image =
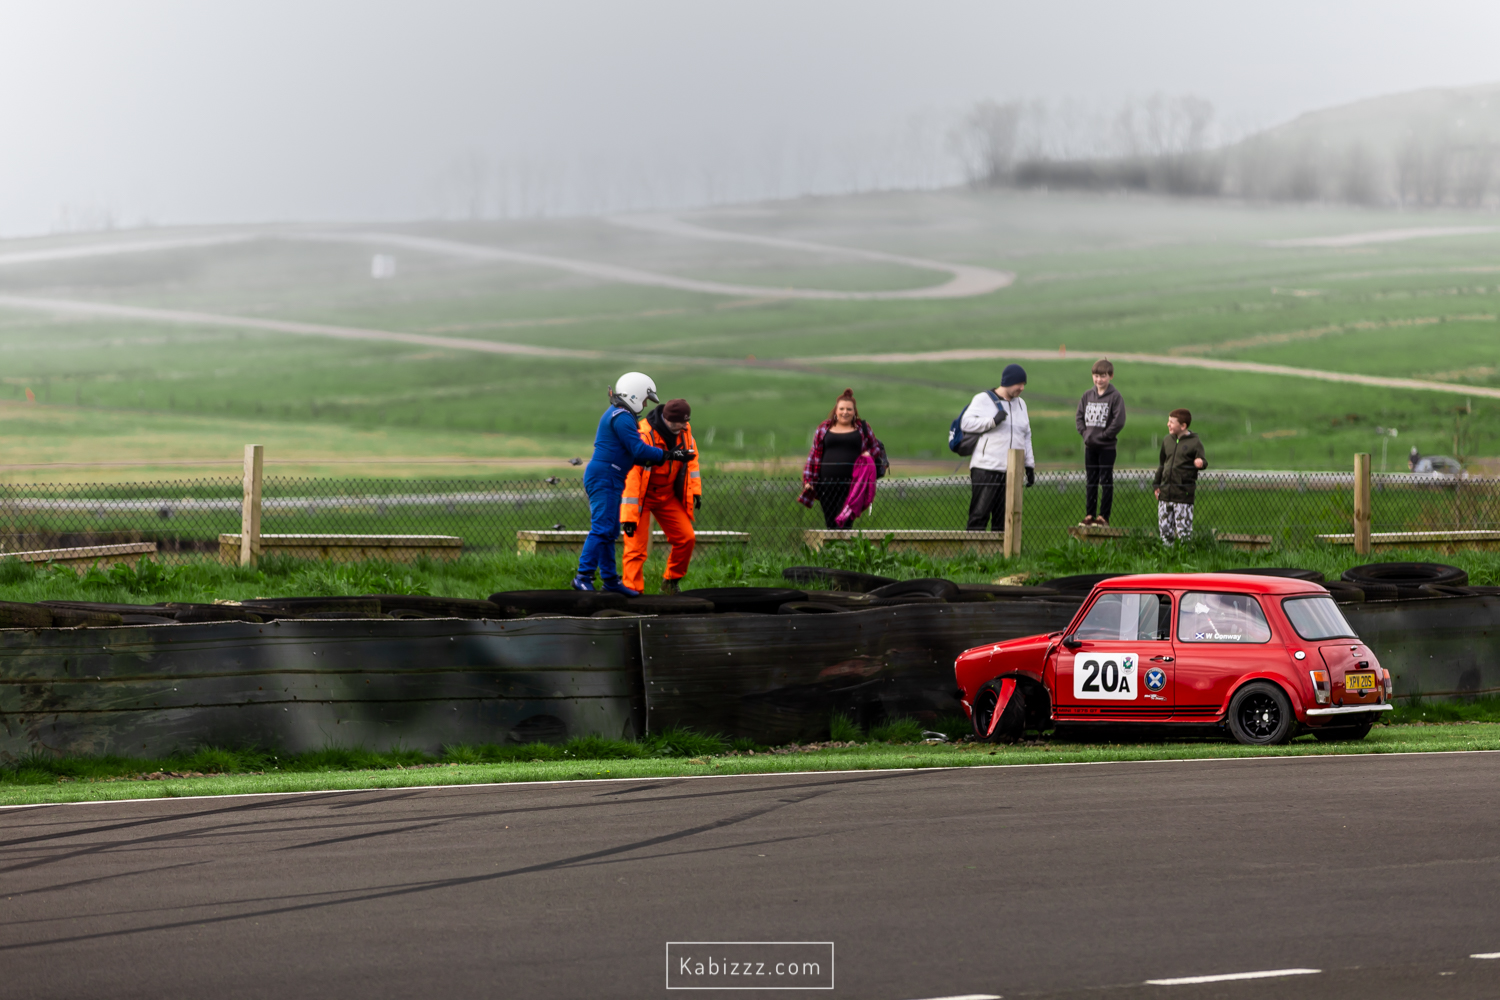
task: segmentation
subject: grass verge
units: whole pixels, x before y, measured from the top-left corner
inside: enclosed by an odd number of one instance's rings
[[[440,759],[401,749],[384,754],[334,749],[280,759],[213,749],[170,761],[131,761],[120,758],[22,763],[0,770],[0,806],[171,797],[392,788],[437,785],[781,773],[787,772],[1266,757],[1500,750],[1500,723],[1473,722],[1447,725],[1428,724],[1379,726],[1363,741],[1325,744],[1306,736],[1282,747],[1256,748],[1212,740],[1171,740],[1125,743],[1070,743],[1051,741],[1027,745],[870,743],[775,752],[732,748],[711,737],[679,733],[680,745],[631,744],[605,740],[579,741],[560,747],[452,748]],[[157,777],[153,774],[184,773],[154,766],[166,763],[178,766],[273,767],[256,773],[221,773],[192,777]],[[78,778],[57,772],[72,767]]]

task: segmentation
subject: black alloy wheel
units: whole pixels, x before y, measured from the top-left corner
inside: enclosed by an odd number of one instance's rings
[[[997,743],[1012,743],[1022,738],[1025,724],[1025,705],[1024,690],[1018,682],[993,733],[988,732],[999,697],[1000,679],[988,681],[981,687],[973,703],[972,720],[976,738],[982,741]]]
[[[1292,737],[1296,727],[1296,720],[1287,696],[1277,685],[1259,680],[1246,685],[1237,692],[1231,701],[1227,721],[1231,733],[1240,744],[1263,746],[1285,743]]]

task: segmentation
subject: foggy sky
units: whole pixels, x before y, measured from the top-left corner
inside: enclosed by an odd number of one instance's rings
[[[580,212],[882,186],[952,183],[959,175],[943,144],[947,124],[980,98],[1067,98],[1106,103],[1158,92],[1205,96],[1230,132],[1278,122],[1315,108],[1409,88],[1474,84],[1499,79],[1500,4],[1451,0],[1070,0],[1011,2],[856,0],[539,0],[535,3],[230,0],[0,0],[0,236],[83,226],[289,220],[370,220],[529,211]]]

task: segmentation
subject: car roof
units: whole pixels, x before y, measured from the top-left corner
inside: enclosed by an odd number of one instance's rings
[[[1113,577],[1099,582],[1095,588],[1101,590],[1132,590],[1146,588],[1177,590],[1196,590],[1267,595],[1316,594],[1327,593],[1325,588],[1309,581],[1282,577],[1229,573],[1188,573],[1184,574],[1142,574]]]

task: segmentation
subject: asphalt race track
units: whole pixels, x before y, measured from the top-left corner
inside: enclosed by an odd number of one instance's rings
[[[1500,997],[1500,961],[1469,956],[1500,953],[1500,753],[1456,753],[658,780],[149,801],[0,810],[0,996],[20,997],[543,997],[796,996],[788,993],[683,994],[664,990],[666,941],[835,941],[836,995],[884,1000],[962,995],[1117,998]],[[1146,981],[1295,969],[1321,970],[1292,977],[1157,986]]]

